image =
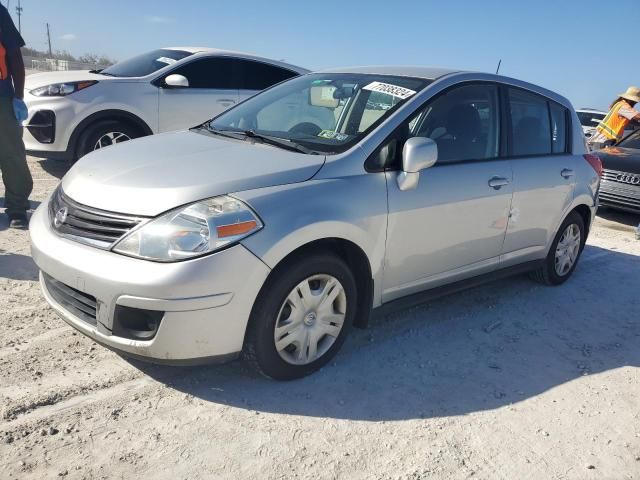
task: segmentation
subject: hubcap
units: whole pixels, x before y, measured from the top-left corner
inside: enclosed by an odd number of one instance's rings
[[[333,345],[341,332],[345,319],[347,301],[344,289],[340,282],[333,276],[325,274],[318,274],[310,277],[299,283],[288,295],[281,306],[275,326],[274,336],[275,346],[280,357],[288,363],[296,365],[306,365],[322,357]]]
[[[132,139],[124,133],[120,132],[109,132],[100,137],[94,146],[94,150],[102,148],[127,141]]]
[[[560,276],[566,275],[572,268],[578,256],[581,242],[580,228],[575,224],[570,224],[565,230],[556,248],[555,259],[555,267],[556,273]]]

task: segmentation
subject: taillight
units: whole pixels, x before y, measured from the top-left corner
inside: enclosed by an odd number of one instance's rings
[[[596,172],[598,175],[598,177],[602,177],[603,169],[602,163],[600,159],[597,155],[591,154],[586,154],[585,153],[584,158],[591,166]]]

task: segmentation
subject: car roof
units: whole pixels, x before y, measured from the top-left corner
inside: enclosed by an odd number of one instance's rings
[[[607,112],[598,109],[588,108],[581,108],[576,110],[578,112],[599,113],[597,114],[606,114]]]
[[[435,67],[407,66],[361,66],[357,67],[344,67],[322,70],[321,73],[345,73],[370,74],[402,76],[428,79],[434,80],[449,74],[462,72],[460,70]]]
[[[291,70],[293,70],[300,74],[310,73],[308,69],[281,61],[268,58],[248,53],[237,51],[206,47],[188,47],[167,47],[163,49],[168,50],[185,51],[192,54],[221,55],[227,55],[267,63],[278,66]]]

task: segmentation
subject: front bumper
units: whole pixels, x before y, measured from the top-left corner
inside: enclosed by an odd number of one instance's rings
[[[633,185],[620,182],[615,180],[617,174],[622,172],[605,171],[601,184],[599,194],[599,203],[604,206],[607,206],[634,213],[640,213],[640,185]]]
[[[270,271],[266,265],[240,244],[201,258],[175,263],[157,263],[128,257],[84,245],[60,237],[51,229],[46,202],[36,210],[31,220],[30,230],[33,259],[43,273],[63,284],[96,298],[96,320],[93,325],[53,298],[41,273],[41,285],[45,299],[67,323],[102,345],[135,357],[162,363],[196,363],[232,357],[241,351],[248,319],[255,300]],[[155,336],[149,340],[134,340],[113,335],[115,310],[117,306],[164,312]]]

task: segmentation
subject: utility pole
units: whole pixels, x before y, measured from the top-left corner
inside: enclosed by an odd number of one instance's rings
[[[49,54],[49,58],[52,58],[52,49],[51,42],[50,27],[48,23],[46,24],[47,30],[48,46]]]
[[[21,6],[21,0],[18,0],[18,6],[16,7],[16,11],[18,18],[18,25],[19,33],[21,33],[21,18],[23,9]]]

